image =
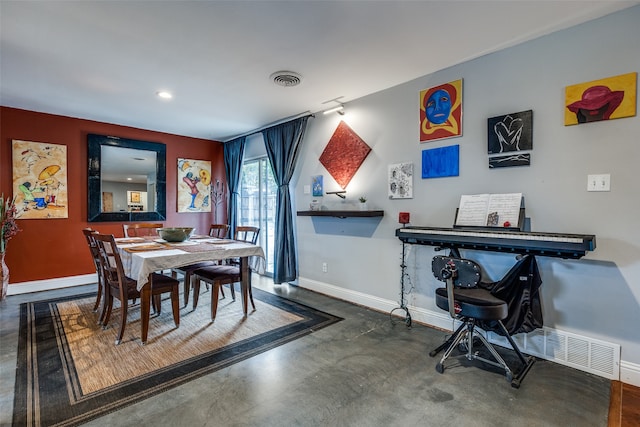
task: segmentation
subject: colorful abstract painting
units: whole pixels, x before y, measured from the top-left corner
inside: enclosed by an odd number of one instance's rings
[[[459,145],[454,145],[440,148],[425,150],[422,151],[422,179],[431,178],[446,177],[459,175]]]
[[[179,213],[186,212],[211,212],[211,161],[187,159],[178,159],[177,184],[177,210]]]
[[[532,150],[532,123],[533,113],[531,109],[527,111],[513,113],[488,119],[488,154],[495,154],[515,151]]]
[[[462,136],[462,79],[454,81],[430,88],[420,92],[420,141],[423,142],[446,138]]]
[[[371,149],[343,120],[339,124],[320,157],[319,161],[336,181],[341,188],[345,189],[371,150]]]
[[[12,140],[13,172],[13,194],[16,199],[17,212],[16,217],[22,219],[35,219],[68,218],[67,169],[67,145]]]
[[[565,126],[635,116],[636,112],[637,87],[637,74],[635,72],[565,87]]]
[[[413,163],[401,163],[397,164],[388,165],[388,195],[389,199],[408,199],[413,197]]]

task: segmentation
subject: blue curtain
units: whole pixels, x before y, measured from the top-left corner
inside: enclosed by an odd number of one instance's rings
[[[266,129],[262,131],[268,156],[278,188],[276,203],[275,234],[274,245],[274,264],[273,281],[277,284],[296,280],[298,275],[297,256],[289,183],[294,171],[304,133],[309,116],[301,118]]]
[[[230,238],[234,236],[238,220],[237,215],[239,203],[238,192],[240,184],[241,170],[244,152],[246,137],[240,137],[224,144],[224,160],[229,191],[228,219],[228,223],[230,227]]]

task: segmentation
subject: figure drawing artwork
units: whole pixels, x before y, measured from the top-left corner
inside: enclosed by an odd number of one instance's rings
[[[495,154],[515,151],[532,150],[532,121],[533,113],[531,109],[527,111],[512,113],[507,115],[494,117],[488,119],[488,154]]]
[[[626,117],[632,117],[636,115],[637,85],[637,74],[635,72],[565,87],[565,126]]]
[[[516,153],[508,155],[500,156],[502,155],[489,157],[489,168],[492,169],[507,167],[524,166],[530,166],[530,153]]]
[[[397,164],[388,165],[388,195],[389,199],[409,199],[413,197],[413,163],[401,163]]]
[[[66,145],[14,140],[12,142],[13,190],[17,210],[16,218],[23,219],[37,219],[68,218],[67,155],[67,149]]]
[[[462,79],[461,79],[420,91],[420,141],[424,142],[451,137],[462,136]]]
[[[178,159],[178,164],[177,183],[178,187],[177,196],[177,210],[179,213],[186,212],[211,212],[211,161],[187,159]]]

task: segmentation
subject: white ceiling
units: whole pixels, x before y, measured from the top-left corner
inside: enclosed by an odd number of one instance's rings
[[[0,102],[5,106],[81,118],[175,134],[223,141],[306,111],[315,112],[328,108],[326,101],[340,97],[344,103],[483,55],[635,5],[640,1],[523,1],[312,1],[60,1],[0,0]],[[279,70],[295,71],[304,77],[298,87],[277,87],[268,76]],[[158,99],[155,94],[160,89],[172,91],[174,98],[169,101]]]

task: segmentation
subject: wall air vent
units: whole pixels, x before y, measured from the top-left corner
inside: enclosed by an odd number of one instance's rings
[[[546,327],[527,333],[513,336],[517,344],[524,353],[552,361],[613,380],[620,380],[620,353],[621,349],[619,345],[575,334]],[[506,338],[489,331],[486,335],[490,342],[509,348]]]
[[[287,87],[291,87],[296,86],[300,84],[302,80],[302,76],[300,74],[290,71],[279,71],[271,74],[270,79],[276,84],[280,86]]]

